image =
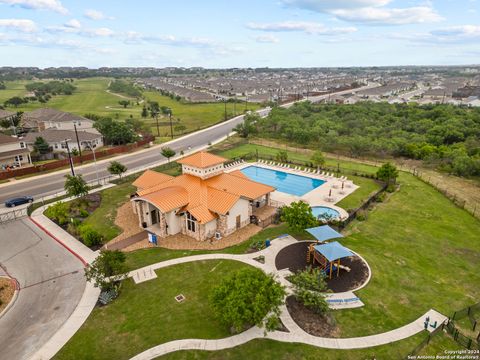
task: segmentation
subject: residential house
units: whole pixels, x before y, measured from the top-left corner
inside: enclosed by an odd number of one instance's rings
[[[8,136],[0,133],[0,169],[5,170],[10,168],[19,167],[23,166],[27,164],[31,164],[30,152],[26,145],[24,141],[12,136]]]
[[[78,130],[76,135],[75,131],[69,130],[59,130],[50,128],[39,132],[30,132],[26,134],[23,140],[29,147],[33,151],[33,145],[38,137],[42,137],[49,145],[54,153],[67,153],[67,147],[65,140],[69,140],[68,145],[71,151],[79,150],[76,137],[78,133],[78,138],[80,145],[82,151],[90,148],[90,146],[94,148],[103,146],[103,139],[101,135],[97,133],[93,133],[85,131]]]
[[[151,232],[163,237],[180,233],[201,241],[209,239],[213,237],[218,239],[224,236],[228,235],[250,223],[250,218],[256,208],[270,205],[270,195],[276,188],[250,180],[239,171],[228,173],[224,172],[224,163],[227,159],[205,152],[200,152],[178,161],[182,166],[182,175],[175,177],[149,170],[143,173],[133,184],[138,189],[132,200],[133,212],[138,215],[139,225]]]
[[[78,131],[85,131],[98,134],[98,131],[93,127],[94,121],[78,115],[49,108],[41,108],[33,111],[24,113],[22,122],[24,127],[33,131],[42,131],[46,129],[68,130],[72,130],[76,127]]]
[[[8,119],[16,115],[16,113],[1,109],[0,110],[0,120],[3,120]]]

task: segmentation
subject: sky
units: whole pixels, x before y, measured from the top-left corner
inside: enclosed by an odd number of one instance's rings
[[[417,65],[455,65],[480,63],[480,0],[244,0],[240,1],[200,0],[156,0],[117,1],[109,0],[0,0],[0,66],[35,66],[39,67],[84,66],[95,68],[104,66],[187,67],[199,66],[211,68],[250,67],[319,67]]]

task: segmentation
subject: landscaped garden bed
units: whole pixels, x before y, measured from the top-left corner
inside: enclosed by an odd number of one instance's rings
[[[0,314],[6,308],[12,299],[14,295],[15,291],[15,285],[13,281],[9,278],[4,277],[0,277]]]
[[[319,314],[304,305],[293,296],[289,296],[286,300],[286,306],[291,316],[298,326],[308,333],[315,336],[336,338],[339,337],[339,330],[336,325],[335,319],[331,313]]]

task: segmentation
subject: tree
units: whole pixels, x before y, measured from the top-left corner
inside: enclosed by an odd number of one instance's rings
[[[50,152],[50,147],[49,145],[43,137],[36,137],[35,141],[33,145],[34,151],[38,153],[39,154],[46,154]]]
[[[325,293],[329,291],[326,284],[324,275],[319,268],[307,268],[306,270],[297,272],[287,279],[293,284],[293,291],[296,299],[315,312],[319,314],[323,314],[327,312],[329,308],[325,298]]]
[[[5,106],[12,105],[16,108],[17,106],[27,102],[29,102],[23,98],[16,96],[15,96],[9,99],[4,102]]]
[[[85,268],[85,276],[88,281],[93,281],[95,287],[99,287],[103,291],[116,290],[116,283],[124,279],[128,270],[125,262],[126,258],[124,253],[117,250],[113,251],[107,250],[102,250],[97,258]]]
[[[123,173],[124,173],[127,171],[127,167],[119,162],[117,161],[112,161],[108,167],[107,170],[108,170],[110,174],[117,175],[121,178]]]
[[[237,132],[240,137],[247,138],[249,137],[249,135],[257,133],[256,123],[259,119],[260,118],[258,115],[254,114],[249,114],[244,117],[244,122],[237,125],[233,130]]]
[[[278,151],[276,155],[276,161],[279,162],[286,163],[288,160],[288,155],[287,151],[281,150],[282,151]]]
[[[174,156],[177,153],[174,150],[169,147],[163,147],[161,150],[161,155],[165,157],[170,161],[170,158]]]
[[[378,170],[376,174],[377,178],[381,180],[386,182],[389,186],[391,182],[391,181],[395,182],[397,177],[398,177],[398,171],[396,167],[392,164],[390,162],[383,164]]]
[[[144,105],[142,109],[141,116],[143,118],[147,118],[148,116],[148,111],[146,106]]]
[[[67,174],[66,176],[65,174],[66,180],[64,186],[67,196],[82,197],[87,195],[89,190],[89,188],[87,184],[81,175],[72,176]]]
[[[94,128],[100,132],[105,139],[107,143],[115,145],[123,144],[133,142],[137,140],[137,136],[131,124],[125,122],[115,121],[110,118],[101,118],[96,120],[94,124]]]
[[[224,279],[219,285],[215,287],[210,295],[210,299],[214,312],[221,322],[227,326],[233,327],[235,331],[240,332],[248,326],[256,325],[261,327],[265,326],[267,331],[274,330],[278,324],[278,318],[285,293],[284,288],[270,275],[266,275],[256,269],[245,268],[234,273]],[[271,313],[267,319],[264,318]]]
[[[322,152],[320,151],[315,151],[311,158],[312,163],[318,168],[324,165],[325,163],[325,158]]]
[[[318,222],[314,215],[313,216],[312,210],[309,204],[301,200],[297,202],[292,202],[289,206],[282,208],[281,220],[287,223],[289,227],[292,231],[298,232],[310,227],[316,226]]]
[[[176,132],[180,132],[182,135],[184,132],[187,128],[185,125],[181,124],[174,126],[175,133]]]
[[[130,101],[128,100],[122,100],[117,102],[125,108],[130,105]]]

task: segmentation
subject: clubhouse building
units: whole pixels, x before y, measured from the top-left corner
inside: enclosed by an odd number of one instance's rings
[[[178,161],[182,166],[182,175],[175,177],[150,170],[145,171],[133,184],[138,189],[132,199],[133,211],[138,217],[140,227],[158,235],[164,237],[181,233],[200,241],[214,238],[219,239],[232,233],[250,223],[250,218],[254,209],[270,204],[271,194],[276,188],[247,179],[239,170],[227,173],[223,170],[226,159],[206,152],[199,152]]]

